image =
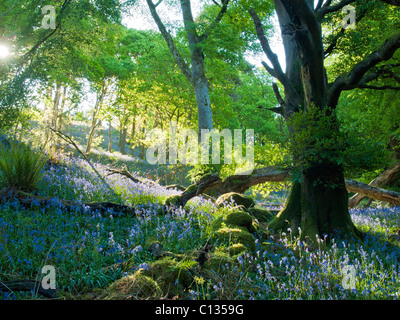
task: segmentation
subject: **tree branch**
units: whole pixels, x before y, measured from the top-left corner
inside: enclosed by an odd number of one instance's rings
[[[55,28],[45,37],[40,41],[33,46],[26,54],[25,53],[22,59],[24,59],[23,60],[27,58],[31,55],[46,41],[53,35],[54,35],[61,25],[61,18],[64,11],[68,5],[71,1],[72,0],[65,0],[60,10],[60,12],[58,16],[59,20]]]
[[[275,96],[276,97],[278,101],[282,108],[285,104],[285,102],[281,95],[279,91],[279,89],[276,83],[274,82],[272,85],[272,86]]]
[[[190,69],[179,52],[171,36],[167,30],[165,26],[161,20],[156,10],[156,5],[150,0],[146,0],[151,14],[159,29],[169,48],[178,66],[181,70],[184,75],[191,83],[193,82],[191,70]]]
[[[380,0],[390,5],[399,6],[400,6],[400,0]]]
[[[321,37],[321,28],[320,23],[317,19],[313,9],[309,6],[305,0],[281,0],[282,3],[287,11],[291,17],[292,22],[297,28],[296,32],[296,36],[301,35],[302,33],[311,35],[312,42],[308,46],[313,46],[317,45],[320,41]],[[303,41],[308,40],[303,36],[299,41]],[[307,30],[302,30],[303,23],[307,28]],[[304,49],[308,50],[311,48],[306,48]]]
[[[155,7],[156,8],[161,4],[163,0],[160,0],[154,5]]]
[[[260,42],[262,48],[267,57],[272,64],[273,68],[269,67],[264,61],[262,63],[265,69],[274,77],[280,81],[287,91],[288,90],[294,96],[298,96],[297,92],[293,86],[290,80],[288,79],[283,71],[278,59],[278,57],[272,50],[266,37],[265,36],[263,28],[260,20],[257,14],[253,8],[250,8],[249,12],[253,19],[257,35]]]
[[[316,12],[316,16],[319,21],[321,21],[324,17],[326,14],[339,11],[340,10],[347,5],[348,5],[358,0],[342,0],[342,1],[334,5],[330,5],[324,6],[318,10]]]
[[[329,86],[328,99],[328,106],[334,108],[336,107],[339,98],[342,91],[347,90],[363,83],[363,78],[367,72],[377,65],[378,63],[389,60],[400,47],[400,33],[396,34],[390,38],[377,50],[372,53],[366,58],[362,61],[355,65],[351,71],[347,74],[343,76],[339,77]]]
[[[317,7],[316,5],[315,12],[316,12],[322,7],[324,0],[318,0]]]
[[[211,33],[220,22],[225,14],[227,10],[228,5],[230,0],[222,0],[222,6],[217,16],[213,22],[207,27],[204,33],[201,37],[201,41],[202,41],[206,40]],[[220,6],[220,5],[216,3],[216,5]]]

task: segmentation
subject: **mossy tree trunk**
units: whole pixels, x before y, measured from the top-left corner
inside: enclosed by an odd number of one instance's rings
[[[284,209],[270,222],[269,227],[271,230],[286,232],[289,227],[294,235],[300,235],[302,239],[309,239],[314,241],[318,235],[321,240],[326,235],[330,236],[334,234],[356,237],[361,235],[352,222],[348,209],[348,195],[340,166],[336,166],[330,170],[328,174],[324,176],[325,181],[320,183],[316,183],[316,178],[310,169],[302,173],[302,182],[297,181],[293,183]],[[320,179],[321,175],[317,177]]]
[[[335,111],[340,96],[343,91],[359,88],[375,88],[366,84],[380,76],[374,70],[378,64],[390,60],[400,47],[400,33],[394,34],[374,51],[367,54],[363,60],[353,65],[350,70],[337,77],[333,82],[328,83],[324,62],[325,56],[322,31],[322,22],[326,16],[337,13],[350,3],[359,4],[354,1],[328,1],[300,0],[273,0],[281,31],[286,59],[286,71],[282,70],[278,57],[271,49],[258,16],[254,9],[250,10],[262,48],[271,64],[262,63],[266,70],[281,83],[284,89],[284,99],[280,94],[278,87],[274,85],[274,92],[281,107],[270,110],[280,114],[285,118],[291,137],[293,153],[293,162],[301,171],[299,182],[294,183],[285,208],[269,226],[282,230],[289,226],[295,231],[300,227],[303,236],[313,238],[338,231],[348,235],[359,235],[351,220],[347,205],[348,199],[340,156],[340,146],[335,147],[335,141],[339,135]],[[308,115],[310,121],[301,127],[293,126],[293,122],[300,114]],[[330,48],[331,52],[335,50],[336,43],[327,43],[325,47]],[[383,1],[390,5],[400,6],[399,1]],[[381,5],[376,0],[376,6]],[[323,121],[329,118],[331,122]]]

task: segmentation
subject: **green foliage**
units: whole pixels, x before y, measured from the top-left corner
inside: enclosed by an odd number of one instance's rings
[[[11,188],[23,191],[33,191],[42,178],[42,171],[48,159],[49,158],[40,151],[32,149],[32,145],[25,144],[21,142],[11,142],[11,146],[8,148],[0,145],[0,188]]]
[[[338,131],[335,111],[312,107],[305,111],[301,111],[295,114],[288,122],[288,126],[291,127],[294,133],[291,139],[290,150],[296,163],[295,164],[301,168],[306,169],[316,164],[321,164],[324,162],[334,163],[338,165],[342,164],[342,152],[344,149],[344,136]]]

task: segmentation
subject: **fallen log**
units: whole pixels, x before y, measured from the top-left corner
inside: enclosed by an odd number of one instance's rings
[[[290,180],[291,168],[267,167],[263,167],[265,168],[256,169],[249,175],[233,175],[228,177],[219,185],[216,188],[217,193],[220,194],[228,193],[230,192],[243,193],[251,187],[255,185],[267,182]]]
[[[192,185],[187,188],[179,195],[172,196],[166,199],[165,205],[169,206],[171,205],[180,206],[184,207],[188,201],[194,197],[198,196],[215,187],[219,185],[222,181],[218,174],[207,174],[201,178],[198,182]]]
[[[174,196],[175,199],[168,204],[176,204],[184,206],[190,198],[200,195],[201,193],[214,188],[218,194],[223,194],[231,192],[243,193],[252,186],[262,183],[268,182],[285,181],[289,180],[291,176],[292,168],[265,167],[260,169],[254,170],[252,174],[248,175],[233,175],[228,177],[223,181],[216,175],[212,175],[213,179],[202,179],[202,188],[197,188],[193,186],[188,187],[181,196],[183,195],[183,199],[179,199],[180,196]],[[400,205],[400,193],[375,187],[349,179],[345,180],[346,187],[349,192],[355,192],[376,200],[387,202],[394,205]],[[211,177],[208,175],[204,176],[210,178]]]
[[[37,293],[47,298],[53,298],[51,299],[57,298],[56,291],[56,289],[44,289],[39,281],[31,280],[16,280],[12,281],[0,281],[0,291],[5,292],[12,292],[19,291],[17,292],[26,291]]]
[[[155,186],[157,186],[159,185],[155,182],[151,180],[147,179],[142,179],[134,177],[129,171],[125,170],[121,170],[110,168],[106,168],[106,170],[110,172],[107,176],[109,176],[113,174],[118,174],[123,176],[131,180],[136,183],[140,183],[147,184]]]
[[[381,174],[370,182],[368,185],[374,187],[382,187],[386,185],[391,183],[398,176],[400,172],[400,163],[398,163],[387,169]],[[347,205],[351,208],[352,208],[359,204],[366,196],[365,195],[360,193],[356,193],[354,196],[349,199],[349,204]]]
[[[375,187],[356,181],[349,179],[345,179],[346,187],[349,192],[353,192],[362,194],[368,197],[373,199],[390,203],[399,207],[400,203],[400,193],[393,191]]]
[[[32,207],[45,206],[50,204],[56,206],[61,206],[65,210],[70,211],[83,210],[83,211],[87,210],[103,212],[108,212],[113,211],[117,213],[130,214],[135,214],[135,208],[126,205],[110,202],[82,202],[60,199],[53,197],[36,196],[29,193],[24,192],[17,190],[3,190],[0,195],[0,203],[4,202],[17,200],[21,204],[27,207]]]

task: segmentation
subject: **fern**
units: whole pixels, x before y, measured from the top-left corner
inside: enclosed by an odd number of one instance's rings
[[[32,148],[32,145],[25,144],[21,142],[11,142],[9,147],[4,146],[0,146],[0,188],[10,188],[28,192],[34,190],[38,183],[42,178],[42,172],[48,158],[45,154]]]

